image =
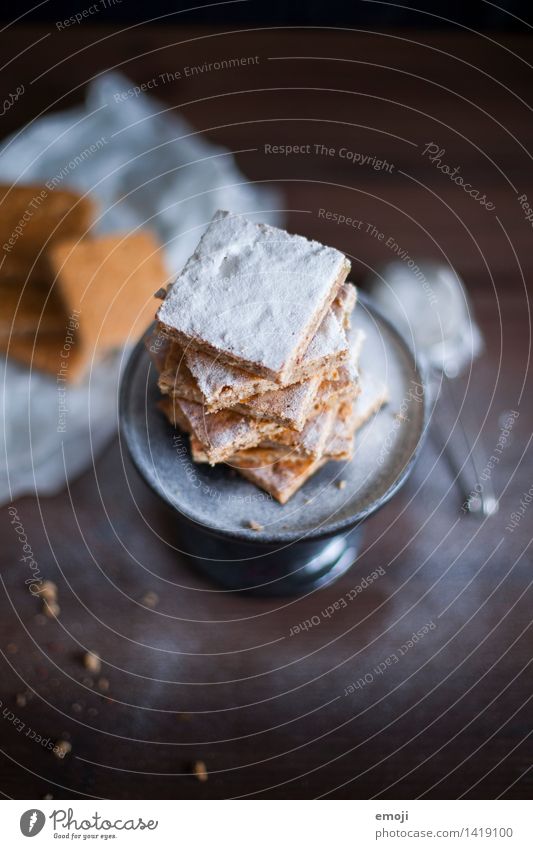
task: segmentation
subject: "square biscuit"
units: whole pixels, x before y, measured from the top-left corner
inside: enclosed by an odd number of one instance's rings
[[[241,451],[227,461],[227,465],[238,471],[241,475],[260,488],[269,493],[282,504],[286,503],[293,494],[323,465],[327,462],[327,458],[315,458],[292,456],[285,456],[273,450],[253,448]],[[190,440],[192,459],[198,463],[206,463],[207,459],[201,444],[192,436]]]
[[[314,459],[308,458],[293,460],[281,460],[271,465],[263,467],[258,467],[255,460],[242,457],[235,460],[232,465],[241,475],[260,488],[269,493],[281,504],[285,504],[306,482],[313,475],[327,462],[327,458],[322,457]]]
[[[358,363],[365,336],[363,331],[354,328],[350,334],[349,342],[350,348],[349,359],[338,367],[333,375],[324,377],[321,382],[315,397],[314,410],[319,410],[334,399],[340,399],[353,394],[353,388],[359,384],[359,374]]]
[[[316,375],[300,383],[296,383],[286,387],[256,395],[249,399],[234,406],[234,410],[257,419],[270,420],[300,432],[303,429],[312,410],[321,380],[320,375]]]
[[[189,348],[182,353],[188,370],[196,382],[200,395],[192,399],[205,404],[207,411],[212,412],[225,408],[233,407],[242,402],[246,403],[251,398],[261,394],[278,390],[280,385],[271,380],[223,363],[209,355]],[[355,286],[343,284],[331,308],[324,318],[300,361],[291,374],[289,382],[281,385],[290,385],[313,379],[319,374],[331,379],[335,379],[335,369],[348,358],[349,350],[344,328],[348,326],[350,314],[354,307],[356,296]],[[173,384],[177,358],[181,360],[181,348],[175,342],[177,353],[170,353],[161,380],[165,385]]]
[[[353,457],[354,434],[387,402],[388,394],[385,386],[367,381],[361,395],[355,399],[340,405],[337,415],[327,431],[327,438],[322,443],[322,454],[316,455],[287,454],[281,449],[256,448],[239,452],[228,460],[228,464],[255,485],[268,492],[282,504],[286,503],[306,482],[317,471],[329,461],[348,461]],[[204,462],[199,444],[193,444],[191,439],[192,458],[197,462]]]
[[[350,265],[345,256],[335,249],[265,224],[255,224],[242,216],[219,210],[215,215],[201,239],[198,246],[171,288],[157,313],[158,320],[186,351],[190,347],[210,354],[221,361],[280,383],[286,380],[309,344],[347,275]]]
[[[66,316],[75,309],[79,314],[79,327],[69,363],[69,376],[73,379],[82,375],[94,354],[136,341],[153,316],[153,293],[168,282],[169,276],[164,263],[160,245],[150,233],[144,231],[136,233],[104,236],[92,239],[63,241],[49,251],[49,260],[57,291],[64,305]]]
[[[0,283],[0,341],[6,340],[10,337],[34,336],[37,331],[48,334],[62,331],[64,327],[64,319],[62,313],[62,302],[54,291],[47,293],[45,289],[40,289],[30,284],[23,287],[14,286],[4,281]]]
[[[14,284],[25,284],[30,277],[40,285],[48,278],[45,251],[54,244],[66,238],[82,238],[89,232],[95,213],[95,203],[88,197],[83,197],[75,191],[64,189],[49,190],[45,186],[34,184],[15,186],[0,184],[0,243],[3,247],[4,260],[0,268],[0,282],[7,281]]]
[[[329,435],[324,454],[330,459],[337,460],[350,460],[353,454],[355,433],[381,409],[388,401],[388,390],[384,384],[369,380],[362,377],[360,381],[360,392],[356,398],[349,401],[343,405],[343,415],[338,416]]]
[[[263,439],[272,437],[283,430],[282,426],[270,421],[262,421],[227,410],[223,410],[212,414],[206,414],[202,406],[193,402],[173,397],[168,397],[159,402],[160,408],[173,425],[194,436],[201,443],[208,462],[212,465],[226,460],[238,451],[258,445]]]
[[[165,360],[165,366],[158,379],[158,385],[161,392],[175,398],[188,400],[203,405],[206,414],[219,412],[223,409],[227,409],[253,418],[274,421],[283,426],[301,430],[313,408],[321,377],[317,375],[305,381],[259,394],[226,408],[222,408],[211,409],[205,405],[203,395],[185,362],[185,358],[178,345],[174,342]]]

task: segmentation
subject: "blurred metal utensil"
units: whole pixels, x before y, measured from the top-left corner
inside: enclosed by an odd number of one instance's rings
[[[473,316],[463,283],[451,266],[430,261],[415,263],[410,257],[402,261],[391,262],[372,275],[368,282],[372,295],[384,313],[401,332],[414,351],[428,363],[430,375],[430,387],[433,403],[432,423],[439,436],[444,455],[461,490],[463,510],[481,516],[488,516],[498,511],[498,501],[494,494],[489,476],[480,477],[484,466],[484,455],[479,436],[474,439],[462,419],[451,381],[465,370],[483,349],[482,336]],[[447,394],[447,405],[436,405],[437,399]],[[453,418],[450,423],[450,407]]]

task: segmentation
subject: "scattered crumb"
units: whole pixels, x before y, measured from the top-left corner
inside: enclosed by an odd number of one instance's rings
[[[8,643],[6,649],[8,654],[16,654],[18,651],[18,647],[17,645],[13,643]]]
[[[98,715],[98,711],[96,708],[92,707],[90,707],[87,712],[89,717],[95,717]]]
[[[154,298],[161,299],[159,300],[163,300],[166,298],[167,292],[166,288],[162,287],[160,287],[154,294]]]
[[[82,682],[84,686],[92,688],[94,685],[94,681],[93,679],[89,677],[85,677],[82,681]]]
[[[347,483],[346,480],[340,480],[336,482],[336,486],[339,490],[343,490],[346,486]]]
[[[40,585],[38,591],[35,593],[44,600],[43,601],[51,603],[57,601],[58,593],[58,589],[56,584],[48,580],[44,580]]]
[[[25,694],[19,693],[16,697],[16,705],[21,708],[26,706],[27,704],[27,699]]]
[[[101,669],[101,662],[100,658],[95,652],[90,651],[84,654],[83,661],[84,665],[86,669],[90,672],[94,674],[98,674]]]
[[[408,417],[406,416],[401,412],[397,412],[393,416],[395,420],[402,422],[409,421]]]
[[[49,602],[46,599],[44,602],[43,611],[45,615],[49,618],[58,618],[60,612],[60,608],[57,602],[53,601]]]
[[[51,794],[47,794],[41,798],[43,798],[43,800],[50,800],[54,799],[54,796]]]
[[[257,531],[262,531],[264,528],[264,526],[255,520],[251,519],[253,520],[249,520],[248,525],[250,529]]]
[[[66,740],[59,740],[55,745],[54,749],[54,753],[57,758],[62,759],[71,752],[72,748],[71,743]]]
[[[100,691],[104,692],[108,692],[110,685],[110,683],[108,679],[103,677],[98,680],[97,685]]]
[[[49,580],[45,580],[39,584],[34,594],[41,599],[43,605],[42,612],[47,618],[57,618],[60,612],[60,608],[57,602],[58,590],[56,584]]]
[[[206,782],[208,779],[208,775],[205,763],[200,760],[194,762],[192,766],[192,771],[195,777],[202,783]]]
[[[81,704],[76,702],[72,704],[72,712],[80,714],[83,710],[83,708]]]
[[[143,597],[142,601],[144,605],[153,609],[158,605],[159,599],[158,595],[152,591],[148,591]]]

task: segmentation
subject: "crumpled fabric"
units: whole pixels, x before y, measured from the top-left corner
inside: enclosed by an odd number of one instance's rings
[[[163,244],[170,273],[177,273],[192,252],[213,213],[219,208],[245,213],[256,213],[257,220],[280,223],[278,192],[249,184],[237,167],[231,153],[201,137],[176,112],[144,93],[134,93],[133,83],[121,74],[108,73],[88,85],[84,106],[39,118],[7,139],[0,150],[0,180],[5,183],[44,183],[91,193],[100,208],[94,233],[124,232],[140,225],[153,231]],[[81,385],[69,386],[61,400],[56,379],[0,357],[3,444],[0,453],[0,503],[10,501],[24,494],[53,495],[90,466],[118,428],[118,385],[128,352],[118,350],[94,366]]]

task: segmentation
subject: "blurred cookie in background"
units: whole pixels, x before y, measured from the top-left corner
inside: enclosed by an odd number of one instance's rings
[[[46,252],[52,245],[66,238],[83,238],[89,233],[96,210],[94,201],[88,196],[83,196],[74,191],[62,189],[51,189],[44,185],[35,184],[15,186],[0,183],[0,243],[2,247],[2,261],[0,267],[0,285],[7,283],[22,287],[30,282],[46,285],[48,274]]]
[[[160,246],[152,234],[144,231],[91,238],[90,233],[95,207],[91,199],[71,191],[57,190],[51,191],[45,186],[33,185],[10,189],[5,185],[0,209],[0,231],[3,249],[3,260],[0,270],[0,349],[10,357],[34,368],[57,375],[70,382],[81,380],[94,356],[120,347],[128,341],[134,342],[154,316],[153,293],[168,282],[168,272],[165,267]]]

